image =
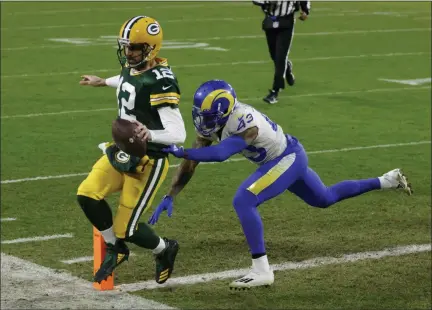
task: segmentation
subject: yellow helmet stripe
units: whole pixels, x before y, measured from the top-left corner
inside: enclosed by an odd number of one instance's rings
[[[128,21],[125,25],[122,32],[121,37],[123,39],[129,39],[130,33],[131,30],[135,23],[139,20],[145,17],[146,16],[136,16]]]

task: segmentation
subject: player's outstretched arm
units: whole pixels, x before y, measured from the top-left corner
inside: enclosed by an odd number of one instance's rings
[[[171,187],[168,194],[169,196],[174,197],[183,189],[192,177],[193,173],[194,173],[195,169],[199,163],[198,161],[189,160],[185,158],[181,163],[177,170],[175,175],[173,178]],[[192,146],[193,148],[197,149],[210,146],[212,143],[212,141],[197,136]]]
[[[174,155],[175,157],[188,159],[193,161],[206,162],[222,162],[245,149],[255,139],[258,134],[258,127],[251,127],[224,140],[217,145],[213,146],[205,147],[198,149],[185,149],[172,144],[170,147],[163,149],[163,151]]]
[[[172,216],[173,208],[173,200],[176,195],[183,189],[192,177],[196,167],[200,163],[198,162],[184,159],[178,168],[174,177],[172,181],[171,187],[167,195],[164,196],[161,202],[151,216],[148,221],[148,223],[154,225],[158,220],[161,213],[166,210],[170,218]],[[200,148],[205,147],[211,145],[212,141],[198,137],[197,137],[193,144],[193,148]]]
[[[82,75],[81,78],[80,83],[79,81],[80,85],[97,87],[101,87],[108,86],[116,88],[117,87],[119,83],[120,77],[119,75],[111,77],[106,79],[93,75]]]

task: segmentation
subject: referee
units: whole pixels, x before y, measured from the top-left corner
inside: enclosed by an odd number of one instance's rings
[[[307,19],[310,11],[310,1],[253,1],[253,4],[260,6],[265,15],[265,17],[262,23],[262,28],[265,32],[270,55],[274,63],[275,69],[273,84],[272,88],[267,96],[263,100],[270,104],[276,103],[278,99],[278,94],[280,90],[285,88],[285,78],[289,86],[294,86],[295,78],[292,69],[293,67],[292,62],[288,60],[288,56],[294,33],[294,26],[295,22],[294,13],[301,10],[301,16],[298,18],[303,21]]]

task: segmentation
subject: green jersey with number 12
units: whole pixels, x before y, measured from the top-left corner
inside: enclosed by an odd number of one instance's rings
[[[143,72],[135,72],[130,68],[123,68],[121,72],[119,84],[117,90],[118,105],[120,118],[130,120],[132,119],[137,120],[146,126],[149,130],[164,130],[163,126],[157,110],[163,107],[177,108],[180,100],[180,91],[177,79],[168,64],[166,59],[162,58],[156,58],[157,66]],[[150,142],[148,142],[147,149],[147,156],[155,158],[166,157],[167,155],[160,150],[167,145]]]

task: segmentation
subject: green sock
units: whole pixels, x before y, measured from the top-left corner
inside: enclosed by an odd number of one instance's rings
[[[158,245],[160,241],[160,237],[145,223],[139,223],[138,228],[131,237],[126,238],[125,241],[133,243],[141,247],[148,249],[155,249]]]

